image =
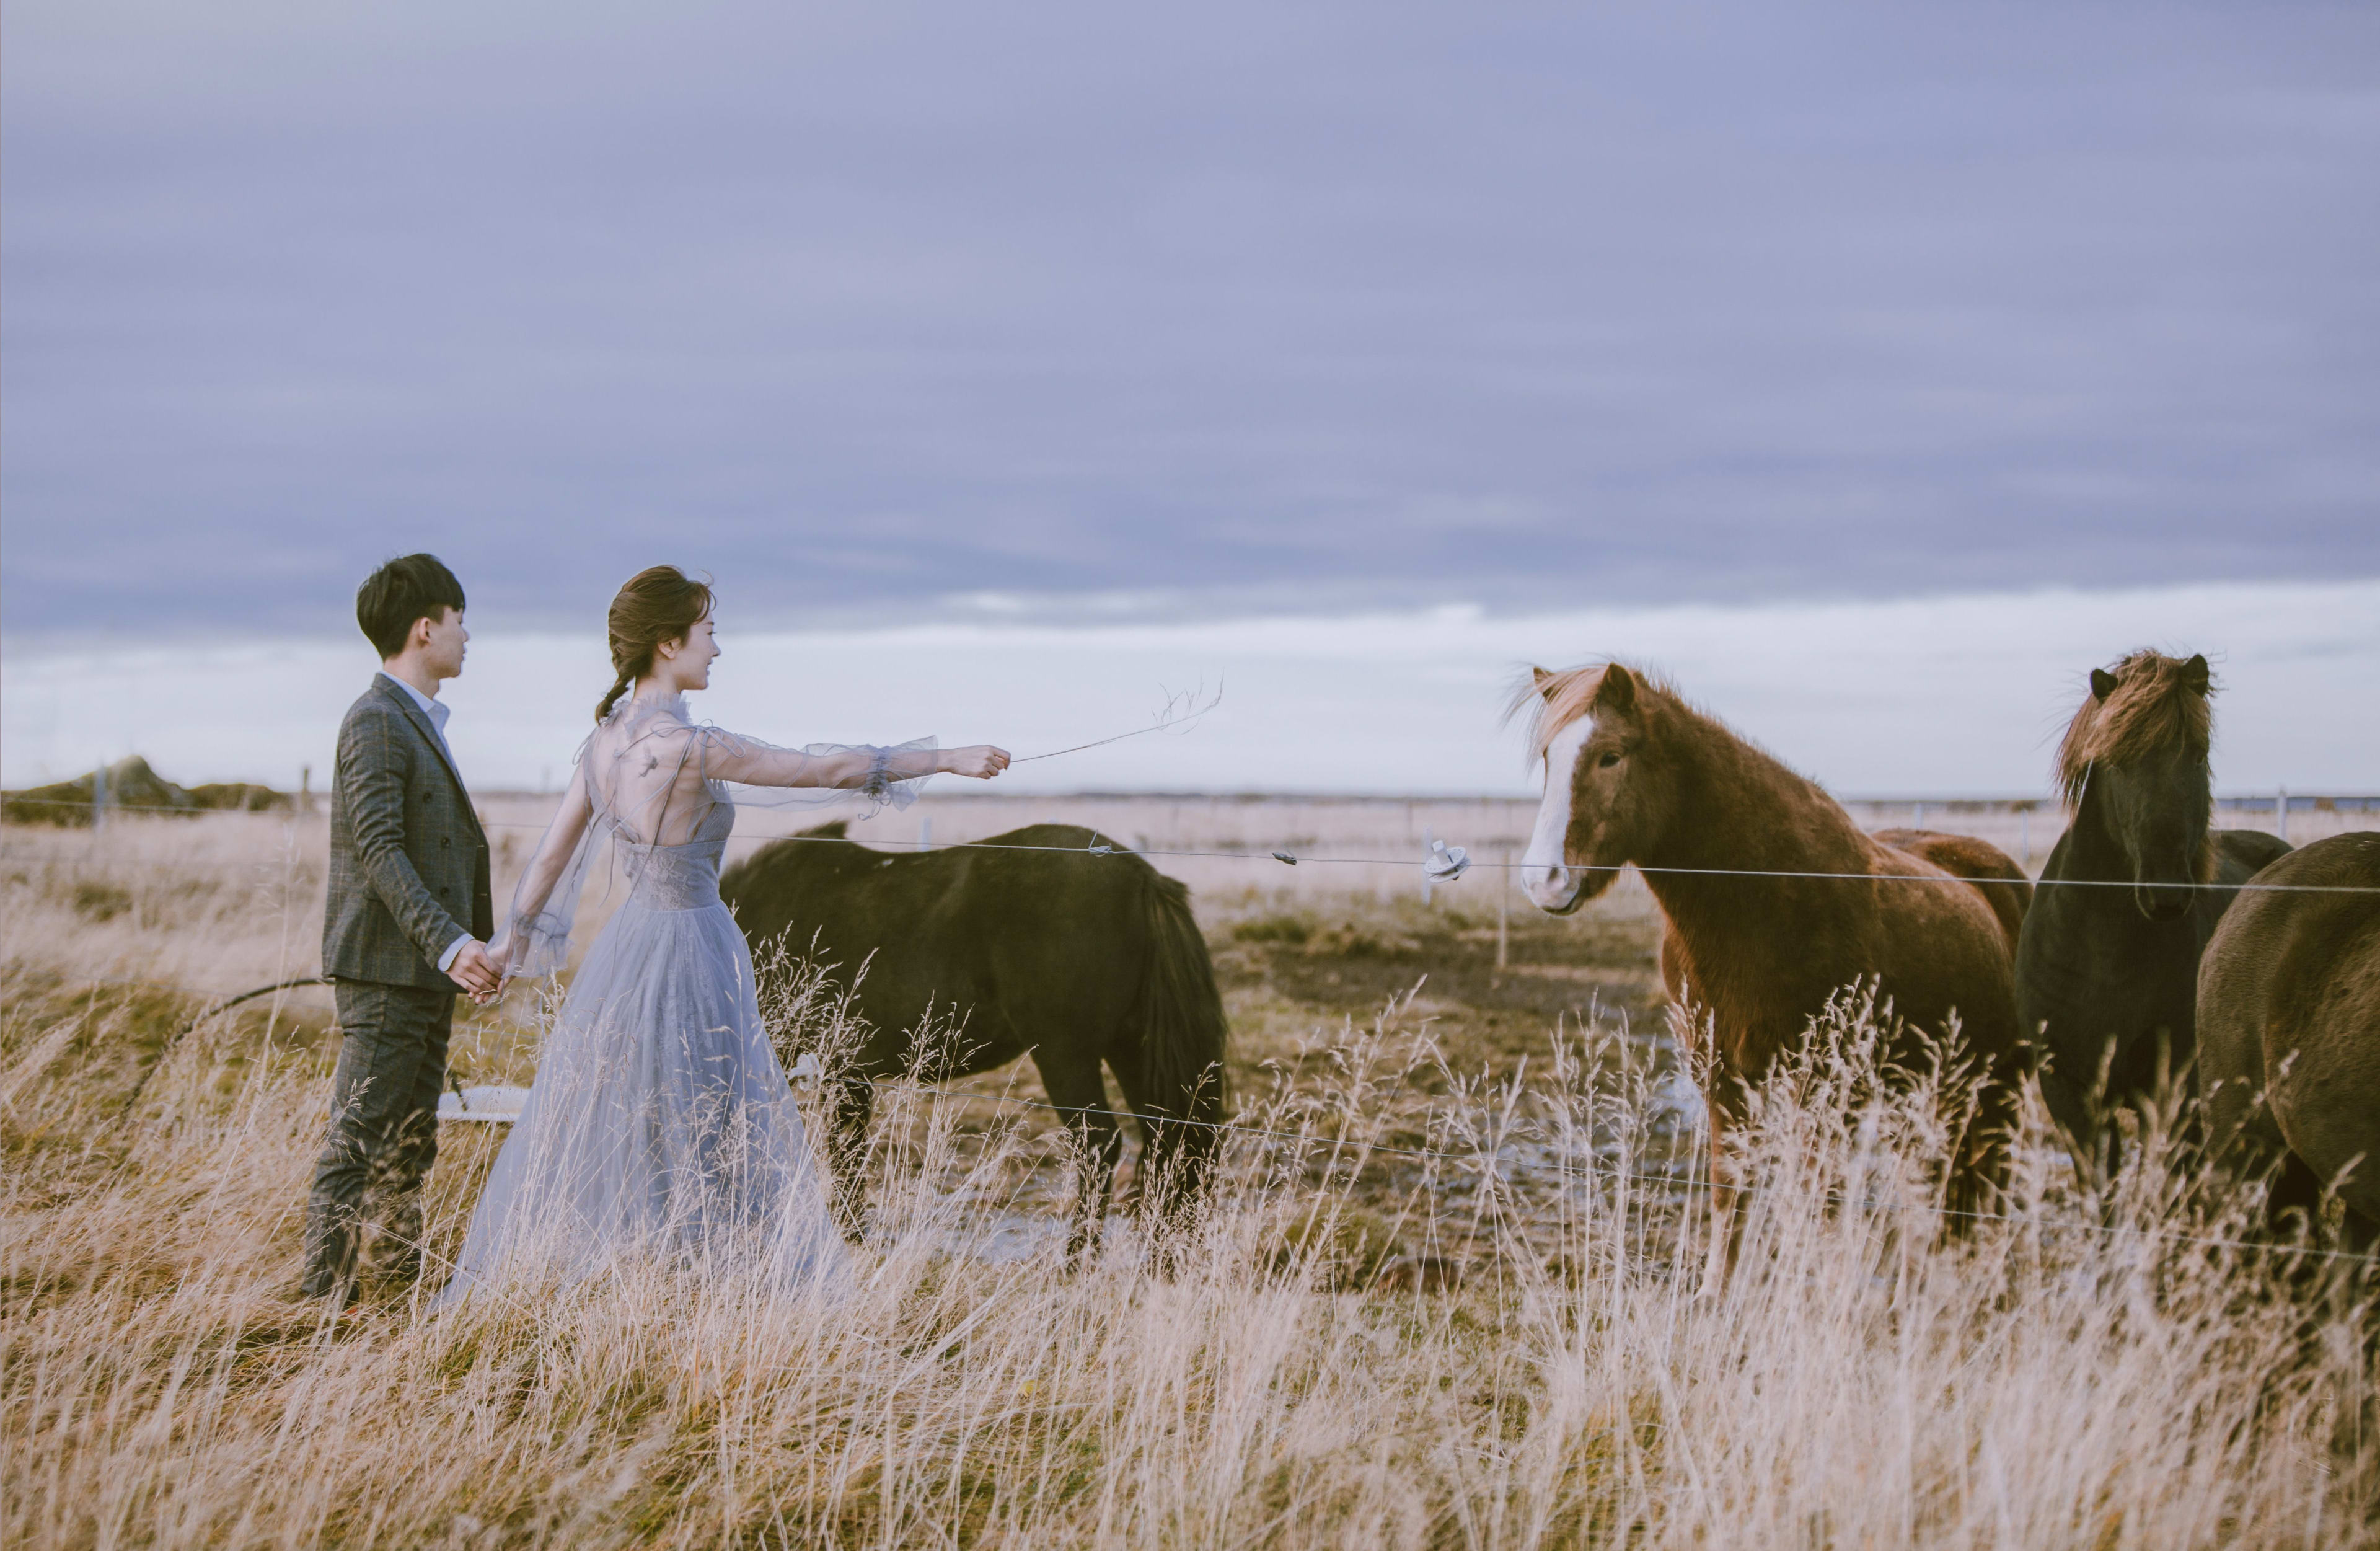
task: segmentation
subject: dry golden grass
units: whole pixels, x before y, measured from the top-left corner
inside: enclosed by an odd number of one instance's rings
[[[2077,1202],[2033,1105],[2005,1222],[1944,1240],[1928,1178],[1944,1142],[1939,1104],[1874,1082],[1873,1019],[1847,1003],[1818,1058],[1771,1085],[1744,1165],[1760,1181],[1739,1272],[1722,1300],[1694,1299],[1670,1082],[1644,1032],[1544,1020],[1528,1063],[1451,1053],[1423,994],[1363,1022],[1319,1016],[1320,989],[1241,956],[1290,954],[1275,919],[1304,911],[1309,934],[1354,966],[1478,938],[1478,920],[1439,935],[1378,901],[1234,900],[1212,921],[1245,1028],[1239,1119],[1323,1142],[1237,1138],[1214,1211],[1173,1277],[1152,1274],[1123,1224],[1097,1264],[1069,1275],[1038,1226],[1061,1209],[1049,1136],[1031,1111],[896,1096],[877,1160],[880,1227],[846,1294],[803,1303],[662,1271],[568,1289],[522,1288],[434,1316],[419,1292],[393,1292],[338,1320],[294,1298],[297,1218],[327,1103],[327,1002],[316,992],[181,1031],[201,996],[310,968],[320,862],[300,831],[244,819],[110,832],[127,853],[29,859],[6,833],[0,981],[0,1545],[1512,1545],[1559,1544],[2036,1546],[2355,1545],[2371,1535],[2374,1461],[2340,1451],[2342,1402],[2365,1372],[2360,1342],[2315,1288],[2278,1280],[2257,1254],[2183,1240],[2235,1234],[2230,1209],[2134,1177],[2105,1212]],[[452,1125],[433,1180],[429,1250],[449,1255],[498,1138]],[[527,1002],[464,1031],[474,1079],[527,1076],[536,1024]],[[249,869],[205,888],[188,882],[209,852]],[[1588,939],[1536,936],[1522,958]]]

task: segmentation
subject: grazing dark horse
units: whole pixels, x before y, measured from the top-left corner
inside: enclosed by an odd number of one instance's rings
[[[2207,946],[2197,976],[2198,1069],[2213,1145],[2220,1156],[2249,1172],[2273,1171],[2270,1216],[2296,1208],[2318,1222],[2323,1194],[2335,1188],[2345,1208],[2348,1248],[2358,1253],[2380,1248],[2380,833],[2355,831],[2312,843],[2265,868],[2223,919]]]
[[[2196,1047],[2194,1007],[2200,956],[2240,884],[2290,848],[2256,831],[2212,831],[2210,673],[2204,655],[2182,660],[2140,650],[2107,670],[2096,669],[2058,749],[2056,777],[2074,817],[2049,857],[2019,946],[2016,983],[2020,1016],[2048,1058],[2040,1080],[2051,1113],[2068,1137],[2078,1173],[2087,1184],[2113,1178],[2121,1164],[2121,1138],[2109,1117],[2117,1107],[2144,1114],[2180,1093]]]
[[[1977,1112],[1959,1146],[1949,1196],[1954,1208],[1978,1209],[2001,1179],[2022,1062],[2012,982],[2014,945],[2032,892],[2021,868],[1985,841],[1912,830],[1871,837],[1827,793],[1639,673],[1616,663],[1560,673],[1538,671],[1513,708],[1533,710],[1533,749],[1546,763],[1547,790],[1522,872],[1523,885],[1540,909],[1565,915],[1605,890],[1623,863],[1638,864],[1665,917],[1660,966],[1672,998],[1709,1017],[1718,1077],[1710,1098],[1714,1228],[1706,1289],[1717,1290],[1732,1252],[1734,1194],[1724,1133],[1744,1120],[1746,1092],[1781,1054],[1803,1047],[1829,996],[1864,977],[1876,977],[1900,1023],[1895,1057],[1918,1059],[1924,1035],[1939,1037],[1955,1016],[1963,1043],[1988,1069]]]
[[[1081,1144],[1082,1174],[1068,1255],[1076,1257],[1096,1239],[1123,1146],[1100,1070],[1111,1069],[1142,1130],[1141,1197],[1160,1223],[1173,1222],[1203,1195],[1222,1116],[1226,1021],[1205,942],[1191,914],[1185,886],[1094,831],[1072,825],[1030,825],[971,846],[917,854],[881,853],[845,839],[838,823],[765,847],[724,873],[720,887],[753,948],[765,994],[783,952],[836,965],[864,1039],[843,1069],[830,1148],[837,1219],[855,1235],[864,1217],[863,1166],[875,1081],[917,1072],[930,1081],[987,1071],[1029,1053],[1053,1105],[1075,1110],[1066,1119]]]

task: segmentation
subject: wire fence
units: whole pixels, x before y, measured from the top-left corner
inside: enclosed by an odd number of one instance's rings
[[[1148,1127],[1172,1126],[1300,1147],[1477,1167],[1495,1178],[1505,1165],[1499,1149],[1413,1148],[1342,1133],[1333,1136],[1164,1115],[1145,1115],[1097,1105],[1063,1105],[1014,1094],[949,1089],[920,1081],[863,1078],[868,1086],[880,1091],[912,1093],[944,1102],[989,1104],[1055,1114],[1070,1120],[1096,1117]],[[1828,1205],[2058,1233],[2151,1240],[2192,1248],[2271,1253],[2327,1264],[2380,1266],[2380,1254],[2149,1227],[2131,1227],[2082,1218],[1987,1211],[1828,1191]],[[1553,1171],[1560,1178],[1585,1177],[1695,1192],[1721,1184],[1740,1197],[1762,1195],[1767,1187],[1694,1173],[1592,1164],[1584,1170],[1564,1166]],[[305,976],[255,988],[215,1002],[176,1032],[178,1038],[237,1006],[279,992],[332,984],[322,976]],[[137,1105],[151,1077],[164,1066],[176,1040],[169,1039],[140,1078],[124,1107],[128,1116]],[[98,983],[164,990],[135,982]],[[1512,1164],[1516,1174],[1529,1171]]]
[[[1289,850],[1135,848],[1095,840],[1084,847],[1056,847],[990,840],[937,842],[878,840],[868,843],[876,849],[1031,851],[1078,856],[1093,861],[1121,854],[1147,858],[1191,858],[1290,865],[1418,866],[1441,884],[1451,883],[1470,868],[1507,872],[1529,864],[1508,859],[1473,862],[1453,848],[1435,848],[1419,858],[1302,856]],[[1678,868],[1628,864],[1570,868],[1573,872],[1747,879],[1986,885],[2019,881],[1998,875],[1800,871],[1781,869]],[[1894,1210],[2054,1231],[2144,1237],[2208,1248],[2270,1249],[2246,1240],[2064,1219],[1965,1210],[1926,1203],[1871,1203]],[[1365,1152],[1428,1161],[1477,1163],[1478,1154],[1413,1148],[1163,1116],[1156,1121],[1307,1146],[1357,1147]],[[1011,1094],[986,1093],[869,1080],[879,1087],[899,1087],[944,1100],[1024,1106],[1076,1117],[1094,1115],[1150,1120],[1098,1106],[1063,1106]],[[241,1003],[276,992],[328,983],[317,975],[255,988],[211,1006],[176,1032],[187,1032]],[[2380,887],[2352,885],[2259,885],[2196,884],[2181,886],[2316,895],[2380,895]],[[135,858],[115,864],[197,870],[259,866],[262,863]],[[1690,1191],[1709,1189],[1712,1179],[1672,1173],[1621,1173],[1621,1178]],[[2380,1265],[2380,1255],[2301,1247],[2289,1252],[2328,1261]],[[2131,880],[2034,879],[2034,886],[2131,887]],[[0,861],[18,861],[54,865],[61,860],[55,853],[0,849]],[[771,837],[771,843],[858,844],[838,837],[795,835]],[[162,1051],[136,1085],[132,1103],[137,1103],[150,1074],[164,1065],[168,1051]],[[189,816],[193,810],[167,808],[118,809]],[[547,825],[494,823],[487,827],[543,831]],[[1449,850],[1461,860],[1450,873],[1446,869]],[[91,859],[68,858],[76,863],[108,865]],[[1728,1182],[1730,1189],[1748,1193],[1755,1188]]]
[[[1955,1208],[1929,1203],[1864,1199],[1854,1203],[1843,1192],[1830,1191],[1828,1203],[1976,1222],[1990,1222],[2049,1231],[2090,1232],[2113,1237],[2141,1237],[2197,1247],[2249,1251],[2274,1251],[2326,1261],[2380,1265],[2380,1254],[2260,1243],[2244,1240],[2185,1234],[2176,1230],[2129,1228],[2100,1223]],[[1158,1124],[1197,1126],[1216,1131],[1433,1161],[1477,1164],[1482,1154],[1398,1147],[1384,1143],[1167,1117]],[[972,1093],[917,1084],[870,1081],[876,1087],[896,1087],[945,1099],[1008,1104],[1069,1115],[1102,1115],[1120,1120],[1132,1117],[1098,1106],[1063,1106],[1011,1094]],[[1589,1171],[1609,1179],[1695,1190],[1708,1189],[1716,1182],[1709,1177],[1607,1167]],[[1734,1193],[1748,1196],[1763,1193],[1763,1186],[1722,1180]]]
[[[1539,865],[1522,858],[1475,859],[1461,848],[1427,850],[1419,858],[1300,854],[1291,849],[1253,847],[1232,849],[1126,846],[1097,839],[1082,847],[1059,847],[990,840],[943,841],[878,838],[860,843],[842,837],[795,834],[770,837],[766,843],[866,844],[869,849],[937,852],[964,849],[1037,852],[1100,858],[1124,853],[1148,859],[1189,859],[1297,865],[1419,868],[1439,884],[1451,884],[1468,870],[1511,873]],[[1564,862],[1568,872],[1614,875],[1630,871],[1650,876],[1989,885],[2026,882],[2033,887],[2135,888],[2135,880],[1951,873],[1948,871],[1897,873],[1662,866],[1639,863],[1585,864]],[[2244,883],[2200,882],[2159,883],[2159,888],[2328,895],[2380,895],[2380,885],[2257,884],[2252,880]],[[243,866],[247,863],[162,860],[152,864],[194,868]],[[0,851],[0,861],[56,861],[53,855],[19,850]],[[482,820],[482,826],[544,833],[548,825]],[[195,815],[191,809],[144,808],[119,811]],[[1441,859],[1449,852],[1458,860],[1450,872]]]

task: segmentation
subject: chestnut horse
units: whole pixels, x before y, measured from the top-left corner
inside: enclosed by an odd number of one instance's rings
[[[1664,915],[1661,971],[1674,1002],[1708,1019],[1716,1079],[1710,1094],[1713,1233],[1706,1291],[1723,1283],[1735,1233],[1725,1132],[1743,1121],[1747,1091],[1781,1054],[1803,1046],[1829,996],[1864,977],[1876,977],[1903,1030],[1895,1056],[1916,1055],[1910,1029],[1939,1034],[1955,1016],[1961,1040],[1989,1068],[1977,1111],[1959,1146],[1949,1196],[1954,1211],[1981,1209],[2003,1174],[2022,1051],[2013,994],[2013,953],[2032,889],[2015,862],[1984,841],[1910,830],[1867,836],[1827,793],[1642,674],[1618,663],[1553,673],[1538,668],[1512,708],[1532,711],[1532,751],[1545,763],[1546,791],[1522,871],[1523,888],[1542,910],[1565,915],[1606,890],[1623,864],[1638,864]]]

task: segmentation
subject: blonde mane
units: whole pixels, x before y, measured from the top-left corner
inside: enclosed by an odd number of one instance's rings
[[[1639,688],[1660,696],[1674,697],[1670,685],[1633,666],[1614,660],[1551,672],[1541,681],[1533,677],[1518,682],[1505,710],[1505,722],[1527,714],[1528,758],[1531,764],[1543,759],[1552,740],[1562,729],[1591,713],[1607,671],[1617,666],[1634,678]]]
[[[2104,701],[2088,691],[2061,739],[2056,758],[2056,780],[2068,805],[2079,806],[2094,763],[2117,763],[2138,754],[2180,751],[2204,758],[2211,742],[2211,689],[2202,695],[2184,679],[2188,663],[2144,648],[2127,654],[2109,670],[2118,684]]]

